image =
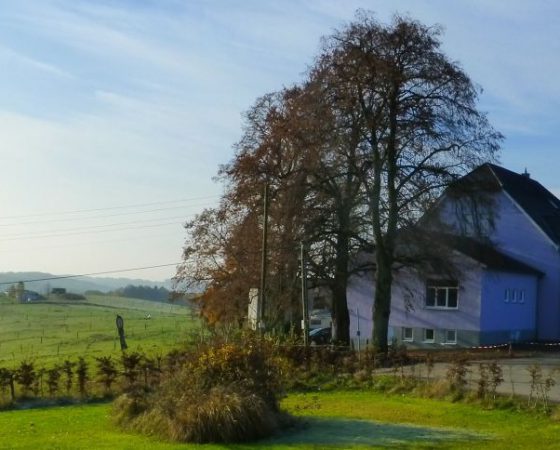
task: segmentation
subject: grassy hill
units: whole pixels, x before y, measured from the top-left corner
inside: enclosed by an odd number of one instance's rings
[[[26,289],[36,291],[42,294],[48,293],[52,287],[64,288],[71,292],[83,293],[89,290],[97,290],[103,292],[108,292],[130,285],[157,287],[162,286],[168,289],[172,287],[170,281],[157,282],[143,279],[123,278],[85,276],[73,278],[65,278],[53,280],[48,280],[50,278],[57,277],[54,274],[42,272],[0,272],[0,290],[7,290],[10,285],[18,282],[16,281],[24,281]],[[48,279],[43,281],[28,282],[25,280],[38,280],[47,278]]]
[[[4,298],[0,298],[0,366],[9,367],[17,365],[21,360],[34,360],[41,365],[53,364],[66,358],[76,359],[79,355],[88,358],[104,355],[119,355],[120,349],[115,321],[117,313],[124,318],[126,339],[129,349],[147,352],[151,354],[164,353],[187,337],[187,333],[196,331],[198,322],[187,306],[153,302],[144,300],[105,296],[88,296],[87,300],[71,301],[47,301],[38,303],[14,304]]]

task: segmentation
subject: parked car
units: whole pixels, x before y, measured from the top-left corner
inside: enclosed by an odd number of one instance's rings
[[[332,332],[331,327],[324,327],[320,328],[317,328],[309,332],[309,343],[312,345],[321,345],[330,344],[332,337]]]

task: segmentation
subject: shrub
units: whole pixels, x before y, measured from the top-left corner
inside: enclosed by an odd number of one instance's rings
[[[458,357],[450,364],[446,373],[446,378],[449,384],[451,390],[454,395],[454,399],[457,400],[463,397],[467,386],[467,376],[469,372],[468,365],[468,361],[462,357]]]
[[[15,401],[15,387],[14,385],[15,375],[13,371],[9,369],[5,368],[0,368],[0,386],[4,389],[9,388],[11,401]]]
[[[79,392],[82,397],[85,397],[87,393],[87,383],[89,379],[88,369],[88,365],[86,361],[85,361],[83,357],[79,357],[76,369],[76,373],[78,380],[78,386]]]
[[[123,353],[122,358],[123,371],[122,374],[126,381],[129,388],[132,388],[135,384],[140,374],[141,368],[140,364],[141,364],[143,357],[140,353],[133,352],[131,353]]]
[[[497,391],[497,387],[504,381],[502,368],[496,361],[492,361],[492,362],[488,364],[488,369],[490,373],[490,381],[489,385],[490,387],[489,391],[492,396],[493,401],[497,400],[496,399]]]
[[[64,373],[66,378],[65,383],[66,391],[67,395],[69,395],[72,387],[73,381],[73,370],[76,364],[73,362],[69,360],[65,360],[62,365],[61,369]]]
[[[23,394],[25,396],[29,394],[32,390],[33,386],[36,381],[36,373],[34,363],[26,361],[22,361],[17,369],[15,373],[15,379],[22,388]]]
[[[229,343],[199,348],[183,355],[185,363],[181,369],[177,369],[155,390],[137,388],[118,398],[114,406],[114,418],[121,426],[148,434],[154,434],[176,441],[201,443],[212,442],[240,442],[268,436],[283,423],[285,416],[279,412],[278,397],[280,390],[280,374],[282,367],[272,354],[267,343],[250,340],[242,344]]]
[[[98,381],[102,383],[104,387],[105,392],[109,393],[113,384],[117,377],[118,373],[114,363],[110,355],[105,357],[100,357],[96,358],[97,364],[97,377]]]
[[[61,376],[61,371],[60,367],[56,366],[46,371],[47,375],[47,385],[50,397],[55,397],[58,392],[59,388],[59,384]]]
[[[158,435],[175,441],[199,443],[220,442],[218,443],[241,442],[256,439],[270,435],[279,425],[279,416],[273,412],[264,400],[257,395],[232,386],[217,386],[204,393],[193,391],[172,399],[168,398],[143,411],[146,406],[137,398],[130,396],[119,399],[114,406],[120,416],[121,424],[150,435]],[[135,420],[129,422],[124,418],[139,411],[143,412],[136,415]]]

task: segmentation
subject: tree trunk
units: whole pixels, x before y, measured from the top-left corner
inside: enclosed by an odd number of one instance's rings
[[[349,245],[347,237],[340,237],[337,243],[335,269],[334,279],[332,288],[333,298],[333,312],[334,332],[333,339],[336,343],[347,346],[350,342],[350,334],[349,329],[350,321],[347,302],[348,263],[348,249]]]
[[[391,270],[392,264],[391,258],[390,258],[380,252],[376,256],[377,267],[376,271],[375,288],[375,298],[373,310],[373,331],[372,336],[374,349],[378,352],[387,354],[388,348],[388,342],[387,338],[388,334],[391,300],[392,272]]]

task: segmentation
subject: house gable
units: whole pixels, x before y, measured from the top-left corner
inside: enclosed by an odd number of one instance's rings
[[[412,333],[415,343],[421,342],[420,333],[426,329],[435,329],[440,337],[448,330],[461,330],[463,340],[457,333],[457,344],[474,345],[478,343],[501,343],[527,339],[560,340],[560,201],[540,184],[530,178],[490,164],[485,164],[465,177],[474,187],[481,180],[493,212],[489,225],[488,242],[484,244],[463,236],[464,228],[456,211],[460,196],[448,194],[444,195],[433,212],[456,234],[452,247],[463,256],[462,262],[470,261],[470,267],[461,268],[462,278],[459,282],[459,307],[455,310],[426,308],[426,280],[409,269],[401,270],[394,278],[390,324],[391,336],[401,338]],[[351,319],[351,337],[356,338],[356,319],[359,314],[361,336],[371,336],[371,308],[374,294],[372,273],[351,279],[348,296]],[[511,301],[506,301],[506,292],[513,294]]]

